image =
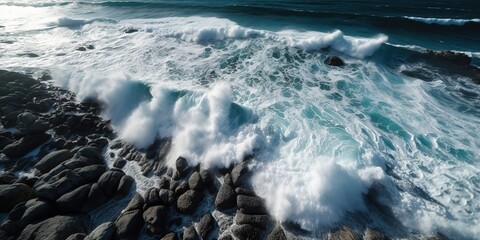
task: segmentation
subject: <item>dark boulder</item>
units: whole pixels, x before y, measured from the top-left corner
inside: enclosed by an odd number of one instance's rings
[[[193,225],[189,227],[184,230],[183,236],[183,240],[199,240],[198,236],[197,235],[196,231]]]
[[[129,203],[125,209],[125,211],[127,211],[137,209],[143,209],[143,208],[145,201],[143,197],[138,193],[136,193],[132,199],[131,199]]]
[[[187,182],[184,181],[180,183],[175,189],[175,194],[178,196],[182,195],[184,193],[189,190],[189,187]]]
[[[101,224],[97,227],[87,236],[86,236],[84,240],[109,240],[113,239],[116,229],[115,224],[112,222],[107,222],[102,224]]]
[[[91,185],[92,184],[86,184],[76,189],[61,196],[56,202],[57,208],[61,211],[67,213],[76,213],[81,212],[84,203],[88,197],[90,191]]]
[[[156,234],[160,234],[163,233],[168,225],[168,208],[162,205],[158,205],[160,206],[153,206],[144,211],[143,216],[143,218],[145,222],[150,233]]]
[[[132,177],[128,175],[124,175],[120,180],[120,181],[118,184],[118,186],[115,194],[115,198],[122,198],[126,196],[127,196],[135,182],[133,178]]]
[[[126,164],[127,162],[125,159],[121,158],[117,158],[114,163],[113,166],[116,168],[122,169]]]
[[[200,175],[198,172],[194,172],[190,177],[188,181],[189,188],[193,190],[199,191],[199,192],[203,191],[204,187],[205,184]]]
[[[287,238],[285,233],[282,227],[279,225],[268,235],[267,240],[287,240]]]
[[[86,238],[87,234],[83,233],[76,233],[71,235],[65,240],[84,240]]]
[[[147,208],[151,206],[160,205],[163,203],[159,195],[159,189],[158,189],[154,187],[147,189],[144,196],[145,202],[145,208]]]
[[[248,224],[244,224],[240,225],[235,225],[232,229],[233,234],[239,239],[258,240],[260,239],[260,235],[261,233],[260,229],[257,228]]]
[[[160,189],[159,192],[159,196],[163,204],[168,205],[172,205],[174,204],[176,199],[175,198],[175,194],[172,190],[164,189]]]
[[[25,184],[19,183],[13,183],[15,184],[0,185],[0,212],[8,212],[14,208],[18,203],[25,202],[34,197],[34,195],[31,187]]]
[[[88,224],[88,217],[84,216],[56,216],[51,218],[50,218],[36,224],[31,224],[25,227],[18,238],[20,240],[43,240],[47,239],[52,240],[62,240],[66,239],[71,235],[77,233],[86,233],[86,227]]]
[[[57,213],[55,205],[51,203],[36,199],[32,199],[25,203],[21,203],[16,205],[14,209],[10,212],[6,220],[1,224],[0,229],[1,229],[11,234],[16,234],[25,228],[28,224],[48,218],[53,216]]]
[[[73,157],[73,153],[70,152],[72,151],[67,150],[63,149],[65,150],[60,150],[52,152],[43,157],[35,166],[36,169],[40,171],[41,174],[46,173],[60,164],[65,161]]]
[[[193,190],[189,190],[183,194],[178,198],[177,203],[177,208],[178,212],[186,214],[193,214],[196,210],[202,200],[203,196],[200,192]]]
[[[12,158],[16,158],[21,157],[27,154],[31,151],[33,150],[44,143],[49,139],[50,139],[50,135],[43,133],[41,134],[37,134],[29,135],[25,136],[19,140],[6,146],[3,150],[3,153],[7,156]]]
[[[212,231],[215,227],[216,222],[212,215],[210,213],[206,213],[208,214],[203,215],[201,219],[199,221],[197,225],[197,228],[200,235],[202,239],[207,239],[207,237]]]
[[[100,178],[99,178],[97,183],[99,184],[101,188],[108,198],[111,198],[117,191],[120,181],[125,174],[123,172],[115,171],[108,171],[104,173],[103,173]]]
[[[239,212],[237,212],[236,217],[235,219],[237,224],[248,224],[261,229],[266,229],[271,222],[271,218],[267,215],[252,215],[246,214]]]
[[[81,209],[82,213],[87,213],[97,208],[106,203],[109,199],[105,193],[104,193],[99,184],[95,183],[91,186],[91,187],[88,193],[87,199],[85,201]]]
[[[237,187],[235,190],[236,194],[239,195],[256,196],[255,192],[252,190],[247,188]]]
[[[326,58],[324,62],[325,62],[325,64],[333,66],[343,66],[344,64],[344,62],[340,57],[336,56],[330,56]]]
[[[223,211],[236,207],[236,195],[231,178],[229,174],[228,173],[225,177],[224,182],[221,186],[219,190],[215,199],[215,206],[217,210],[222,212]]]
[[[79,47],[75,50],[80,51],[86,51],[86,48],[82,46],[80,47]]]
[[[102,152],[102,150],[98,148],[90,146],[88,146],[80,149],[75,155],[77,157],[83,156],[84,157],[89,159],[93,159],[98,161],[98,163],[104,162],[104,158]]]
[[[361,238],[358,233],[353,230],[353,229],[349,227],[343,226],[342,228],[338,229],[331,233],[331,235],[330,239],[333,240],[360,240]]]
[[[122,213],[118,217],[115,222],[117,232],[116,233],[116,238],[121,239],[137,239],[140,232],[144,224],[144,221],[142,215],[142,211],[138,209],[133,209],[135,210],[130,210]]]
[[[239,210],[243,213],[248,214],[267,214],[267,210],[265,206],[264,200],[261,198],[256,196],[252,196],[238,195],[237,198],[237,206]]]

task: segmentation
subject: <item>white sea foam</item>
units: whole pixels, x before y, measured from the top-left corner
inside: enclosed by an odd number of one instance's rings
[[[447,25],[455,25],[459,26],[464,25],[467,23],[480,23],[480,19],[474,18],[476,19],[462,19],[442,18],[430,18],[420,17],[404,16],[404,18],[412,20],[429,24]]]
[[[190,17],[179,18],[125,20],[114,23],[97,21],[77,29],[56,28],[19,40],[19,44],[12,44],[0,63],[12,70],[21,62],[28,66],[59,69],[52,75],[58,84],[75,92],[79,98],[95,97],[107,104],[105,115],[112,120],[121,137],[141,147],[146,147],[158,136],[173,136],[172,150],[168,158],[169,164],[180,155],[185,156],[191,164],[199,163],[209,167],[227,166],[240,161],[247,155],[254,153],[252,165],[255,171],[252,181],[253,187],[267,202],[272,215],[280,221],[292,221],[307,229],[318,230],[342,221],[347,214],[364,210],[363,194],[376,182],[383,184],[392,197],[385,202],[401,223],[427,235],[436,230],[456,238],[473,238],[477,236],[479,192],[478,179],[478,131],[464,131],[479,128],[479,119],[466,111],[476,111],[473,104],[458,96],[442,80],[427,84],[403,77],[375,62],[361,59],[372,54],[387,38],[383,36],[369,39],[346,37],[339,30],[331,33],[288,31],[269,31],[244,28],[227,19]],[[298,49],[315,50],[325,47],[343,53],[342,57],[348,64],[342,68],[325,67],[323,51],[310,53]],[[28,46],[45,51],[38,59],[24,59],[14,54]],[[95,44],[95,50],[74,51],[78,44]],[[396,180],[383,172],[387,163],[401,180]],[[132,26],[140,31],[127,35],[120,30]],[[138,181],[146,181],[137,174],[139,169],[126,169],[136,176]],[[397,186],[411,186],[400,191]],[[59,58],[58,53],[68,53]],[[428,196],[442,204],[435,203]]]

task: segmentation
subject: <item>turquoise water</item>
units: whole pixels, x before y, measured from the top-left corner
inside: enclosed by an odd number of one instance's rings
[[[472,56],[472,64],[478,64],[480,49],[480,5],[473,1],[405,1],[398,3],[371,1],[142,1],[135,2],[79,1],[73,3],[58,1],[0,1],[0,66],[5,69],[37,73],[51,71],[54,83],[77,93],[78,98],[95,97],[107,104],[104,116],[112,120],[121,137],[141,147],[147,147],[157,137],[173,136],[172,149],[167,160],[171,164],[180,154],[192,163],[211,168],[229,166],[252,154],[254,174],[252,184],[257,193],[266,198],[270,213],[279,221],[292,221],[309,232],[303,235],[316,238],[332,227],[348,224],[380,228],[393,238],[401,238],[409,234],[422,236],[440,232],[454,239],[478,239],[480,212],[480,164],[479,153],[480,103],[479,88],[462,69],[432,61],[419,53],[426,49],[453,50]],[[377,189],[376,201],[389,211],[374,210],[364,196],[373,188]],[[347,64],[342,67],[327,66],[323,60],[330,55],[339,55]],[[96,48],[82,52],[74,49],[92,44]],[[146,179],[136,176],[140,191]],[[128,28],[138,29],[133,34],[123,33]],[[24,53],[36,53],[39,57],[29,58]],[[135,176],[136,172],[133,168],[126,171]],[[384,217],[388,212],[395,221]]]

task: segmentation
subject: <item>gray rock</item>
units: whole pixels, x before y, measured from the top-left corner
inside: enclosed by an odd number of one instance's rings
[[[180,196],[181,195],[190,189],[189,188],[189,187],[187,182],[184,181],[182,182],[175,188],[175,192],[176,196]]]
[[[199,191],[199,192],[203,191],[205,184],[202,179],[199,173],[198,172],[194,172],[191,176],[188,181],[189,188],[193,190]]]
[[[81,212],[82,208],[83,205],[88,197],[90,191],[91,185],[92,184],[86,184],[74,190],[63,195],[58,199],[57,198],[56,204],[59,210],[66,213],[74,213]]]
[[[171,205],[175,203],[175,193],[173,191],[165,189],[160,189],[159,194],[159,196],[162,202],[163,203],[167,205]]]
[[[232,181],[235,186],[243,186],[249,176],[249,171],[248,166],[246,162],[244,162],[237,164],[232,170],[231,175]]]
[[[203,169],[199,173],[203,181],[206,185],[212,184],[214,180],[213,176],[210,171]]]
[[[239,210],[243,213],[248,214],[267,214],[267,210],[263,199],[259,197],[253,196],[238,195],[237,198],[237,206]]]
[[[75,155],[76,157],[81,156],[85,157],[89,159],[94,159],[98,161],[99,162],[104,162],[104,158],[101,149],[94,147],[88,146],[80,149]]]
[[[126,165],[127,161],[123,158],[117,158],[114,163],[113,166],[117,168],[121,169]]]
[[[257,228],[248,224],[244,224],[240,225],[235,225],[232,229],[232,231],[235,236],[236,237],[240,239],[256,240],[258,239],[259,240],[260,238],[261,231]]]
[[[246,214],[239,212],[237,212],[236,217],[236,223],[239,224],[248,224],[261,229],[266,229],[271,222],[271,218],[267,215],[252,215]]]
[[[84,233],[75,233],[77,234],[73,234],[68,237],[67,240],[83,240],[88,236]]]
[[[99,178],[97,183],[98,183],[103,191],[109,198],[113,196],[117,191],[119,184],[120,181],[125,174],[123,172],[115,171],[108,171],[104,173],[103,173],[100,178]]]
[[[145,201],[143,197],[138,193],[136,193],[132,199],[131,199],[129,203],[125,209],[125,211],[127,211],[137,209],[143,209],[144,203]]]
[[[169,179],[165,178],[167,177],[162,177],[158,182],[158,188],[161,189],[169,189],[170,187],[170,183]]]
[[[115,235],[116,229],[115,224],[112,222],[107,222],[102,224],[101,224],[92,231],[89,235],[85,237],[85,240],[108,240],[113,239],[114,233]]]
[[[184,230],[183,239],[184,240],[199,240],[198,236],[197,235],[196,231],[193,225],[189,227]]]
[[[153,206],[144,211],[143,216],[143,218],[145,222],[150,233],[156,234],[160,234],[165,231],[165,230],[168,225],[168,208],[162,205],[158,206]]]
[[[188,163],[186,159],[182,157],[179,157],[176,161],[176,168],[178,173],[180,177],[185,177],[188,173],[190,170]]]
[[[11,234],[15,234],[19,232],[25,228],[28,224],[54,216],[56,214],[57,210],[55,205],[51,203],[40,200],[36,199],[32,199],[25,203],[17,204],[13,210],[9,214],[6,220],[2,224],[0,228]]]
[[[34,197],[34,195],[31,187],[25,184],[21,183],[13,183],[15,184],[4,185],[0,185],[0,212],[8,212],[14,208],[18,203],[25,202],[30,199]]]
[[[37,196],[45,198],[51,200],[55,200],[62,195],[75,189],[85,184],[90,183],[95,181],[102,175],[105,170],[105,166],[101,165],[92,165],[72,170],[68,169],[63,171],[56,175],[50,178],[37,181],[34,187],[35,192]]]
[[[50,135],[43,133],[39,134],[27,135],[15,142],[8,145],[3,149],[3,153],[7,156],[12,158],[16,158],[21,157],[27,154],[47,141],[50,137]]]
[[[206,239],[209,233],[211,233],[215,226],[216,221],[210,213],[206,213],[208,214],[203,215],[201,219],[199,221],[197,225],[198,231],[202,239]]]
[[[144,221],[142,215],[142,211],[137,209],[126,211],[119,215],[115,222],[117,233],[116,237],[119,239],[137,239],[140,232],[144,224]]]
[[[18,179],[15,175],[14,173],[8,172],[4,172],[4,173],[0,175],[0,184],[10,184],[14,183]]]
[[[215,201],[215,206],[217,210],[222,212],[223,211],[236,207],[236,194],[234,190],[233,185],[231,182],[231,178],[229,174],[227,174],[226,176],[225,174],[225,179],[218,192]]]
[[[367,240],[387,240],[388,238],[382,233],[378,231],[373,230],[369,228],[368,227],[365,231],[364,235],[364,239]]]
[[[52,240],[61,240],[66,239],[73,234],[78,233],[85,233],[88,220],[88,218],[84,216],[56,216],[35,224],[31,224],[25,227],[25,228],[21,233],[18,239],[21,240],[43,240],[47,239]]]
[[[234,240],[233,237],[229,234],[225,234],[221,236],[220,236],[219,240]]]
[[[178,238],[176,234],[172,232],[171,232],[167,234],[160,239],[162,240],[177,240]]]
[[[51,128],[50,124],[44,120],[41,119],[29,112],[25,112],[23,113],[18,115],[17,120],[17,129],[23,134],[34,134],[43,133],[46,131]]]
[[[197,191],[193,190],[189,190],[183,194],[178,198],[177,203],[177,208],[178,212],[186,214],[193,214],[196,210],[200,203],[203,197],[201,193]]]
[[[279,224],[272,232],[268,235],[267,240],[287,240],[287,238],[283,229]]]
[[[159,193],[159,189],[152,187],[147,190],[144,197],[145,201],[145,206],[143,207],[147,208],[151,206],[160,205],[162,204],[162,200],[160,198]]]
[[[35,168],[40,171],[39,172],[43,174],[49,172],[49,171],[65,161],[73,157],[73,153],[72,153],[68,150],[63,149],[65,150],[60,150],[52,152],[43,157],[35,166]]]
[[[106,203],[109,199],[98,184],[94,183],[91,187],[89,191],[88,196],[83,205],[81,209],[82,213],[87,213],[97,208]]]
[[[237,187],[235,190],[236,194],[239,195],[256,196],[255,192],[252,190],[247,188]]]
[[[359,240],[361,239],[358,233],[353,230],[353,229],[349,227],[343,226],[343,227],[331,233],[331,235],[330,240]]]
[[[115,198],[122,198],[128,195],[132,187],[135,182],[133,178],[132,177],[128,175],[125,175],[121,178],[116,191]]]
[[[440,51],[427,50],[424,54],[429,57],[440,60],[449,62],[458,65],[463,66],[467,66],[471,63],[472,59],[471,57],[463,53],[459,53],[450,51],[443,50],[445,51]]]

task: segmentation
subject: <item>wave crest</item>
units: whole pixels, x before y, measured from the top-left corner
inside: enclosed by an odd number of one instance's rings
[[[428,18],[420,17],[404,16],[404,18],[411,20],[428,24],[435,24],[449,26],[455,25],[456,26],[462,26],[468,23],[480,23],[480,19],[462,19],[442,18]]]

